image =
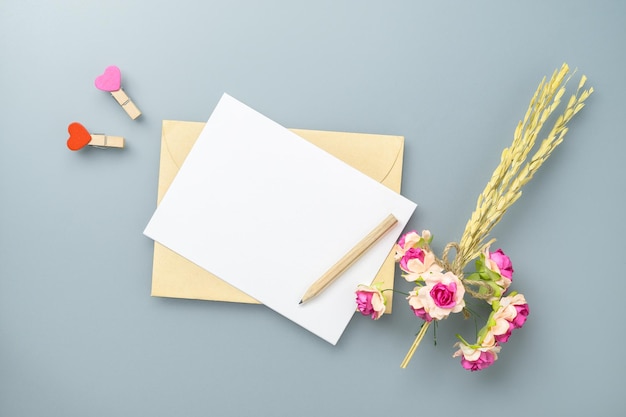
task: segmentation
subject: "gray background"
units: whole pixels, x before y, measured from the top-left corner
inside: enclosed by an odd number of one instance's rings
[[[624,255],[624,123],[626,3],[621,1],[308,1],[166,1],[0,0],[0,354],[0,416],[48,416],[437,415],[473,414],[603,416],[623,415],[624,399]],[[152,242],[141,234],[155,207],[161,122],[164,118],[205,122],[223,91],[234,96],[287,127],[404,135],[406,142],[403,194],[420,204],[408,227],[433,231],[436,251],[459,237],[472,210],[540,79],[565,62],[579,69],[569,88],[573,90],[584,72],[596,90],[564,141],[492,234],[515,262],[514,288],[524,293],[531,304],[531,318],[504,348],[496,365],[480,373],[466,372],[452,356],[456,331],[470,336],[472,326],[457,318],[440,323],[436,347],[429,332],[407,370],[398,367],[420,324],[397,295],[393,314],[375,322],[356,315],[335,348],[262,306],[150,298]],[[123,151],[90,149],[72,153],[65,146],[68,123],[78,120],[92,131],[127,137],[127,147]],[[122,68],[123,87],[145,115],[133,122],[108,94],[95,89],[93,81],[110,64]]]

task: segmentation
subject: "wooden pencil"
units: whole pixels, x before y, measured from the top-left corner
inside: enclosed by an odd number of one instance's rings
[[[358,259],[375,243],[390,230],[395,226],[398,221],[391,213],[373,230],[324,274],[308,288],[300,301],[301,304],[320,294],[324,290],[332,283]]]

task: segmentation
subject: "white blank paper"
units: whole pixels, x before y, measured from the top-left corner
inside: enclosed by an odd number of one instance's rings
[[[145,234],[331,343],[336,344],[355,311],[354,291],[358,284],[371,282],[415,209],[416,205],[228,95],[224,94],[145,230]],[[300,306],[299,302],[306,289],[388,215],[393,214],[400,222],[319,296]]]

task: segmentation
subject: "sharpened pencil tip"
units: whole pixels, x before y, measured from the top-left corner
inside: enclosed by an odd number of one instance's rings
[[[302,304],[303,302],[303,300],[300,300],[299,304]]]

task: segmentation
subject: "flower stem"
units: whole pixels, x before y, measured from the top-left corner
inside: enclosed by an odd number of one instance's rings
[[[401,368],[406,368],[412,357],[419,345],[429,327],[431,322],[424,322],[421,328],[403,361],[401,364]]]
[[[396,290],[392,288],[387,288],[389,289],[385,289],[381,290],[381,293],[384,293],[386,291],[392,291],[394,293],[403,294],[401,295],[409,296],[409,294],[398,290]]]

